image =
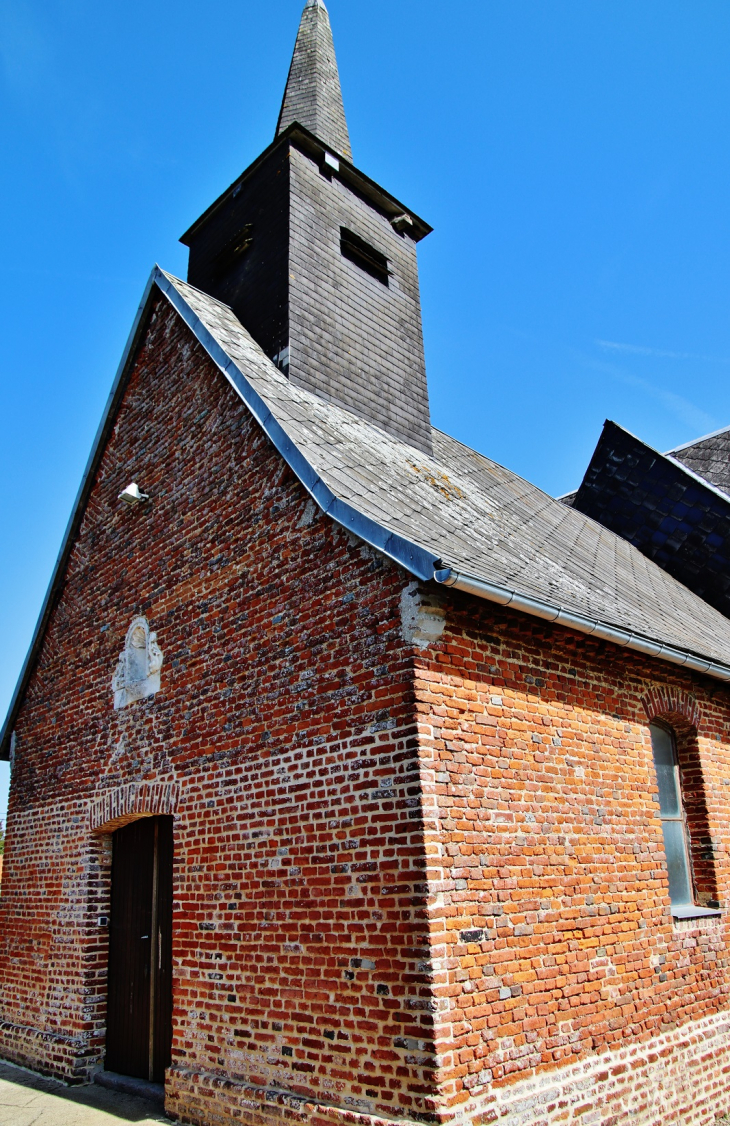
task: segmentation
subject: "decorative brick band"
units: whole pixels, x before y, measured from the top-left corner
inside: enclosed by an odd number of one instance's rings
[[[298,1123],[302,1126],[409,1126],[423,1126],[424,1121],[438,1121],[438,1116],[420,1115],[417,1120],[408,1117],[386,1118],[360,1109],[339,1107],[271,1087],[251,1084],[208,1072],[173,1066],[167,1072],[165,1087],[165,1111],[183,1121],[192,1121],[204,1126],[214,1126],[236,1120],[249,1126],[269,1126]]]
[[[179,783],[167,782],[165,783],[132,783],[106,791],[92,801],[90,809],[90,827],[93,832],[111,832],[140,817],[175,814],[179,802],[180,788]]]
[[[652,1039],[597,1056],[502,1087],[496,1087],[454,1111],[455,1125],[481,1126],[568,1126],[589,1123],[599,1126],[614,1126],[628,1122],[651,1126],[682,1122],[682,1126],[714,1126],[717,1117],[730,1108],[730,1012],[724,1011],[709,1017],[688,1023]]]
[[[640,699],[650,722],[663,716],[682,715],[690,725],[698,730],[701,720],[701,714],[698,702],[694,696],[678,688],[672,687],[654,687]]]

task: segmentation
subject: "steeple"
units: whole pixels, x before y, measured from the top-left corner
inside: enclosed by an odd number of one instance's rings
[[[190,248],[189,283],[227,304],[274,364],[298,387],[342,407],[416,449],[430,454],[432,445],[417,266],[417,244],[432,228],[353,165],[329,20],[323,0],[308,0],[302,18],[274,142],[186,232],[181,240]]]
[[[295,121],[302,125],[337,154],[351,160],[352,155],[329,16],[323,0],[308,0],[301,20],[276,132],[277,137]]]

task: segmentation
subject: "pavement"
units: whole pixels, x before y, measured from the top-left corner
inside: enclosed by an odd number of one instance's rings
[[[120,1126],[124,1123],[136,1123],[144,1126],[155,1123],[170,1123],[157,1105],[142,1098],[117,1092],[95,1085],[70,1087],[55,1079],[47,1078],[0,1060],[0,1126]]]

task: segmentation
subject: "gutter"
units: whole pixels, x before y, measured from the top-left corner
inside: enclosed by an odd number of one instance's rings
[[[185,322],[321,510],[337,522],[421,580],[436,582],[647,655],[659,658],[728,683],[730,679],[730,666],[709,660],[561,608],[442,565],[434,553],[393,532],[336,496],[300,451],[246,377],[184,299],[168,276],[157,265],[151,273],[121,360],[89,458],[27,656],[0,733],[0,760],[9,760],[14,725],[42,647],[47,625],[63,591],[67,560],[75,541],[107,442],[124,394],[138,345],[146,326],[154,288],[159,289]]]
[[[726,683],[730,682],[730,666],[701,658],[690,652],[651,640],[643,636],[545,602],[520,594],[516,591],[446,567],[434,571],[434,579],[439,583],[500,605],[518,610],[533,616],[583,633],[648,656],[658,658],[712,677]]]

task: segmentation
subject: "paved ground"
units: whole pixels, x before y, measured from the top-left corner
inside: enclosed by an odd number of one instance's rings
[[[159,1107],[143,1099],[111,1091],[95,1085],[80,1087],[67,1087],[55,1080],[42,1077],[0,1061],[0,1126],[119,1126],[123,1123],[149,1124],[171,1122],[161,1112]]]

